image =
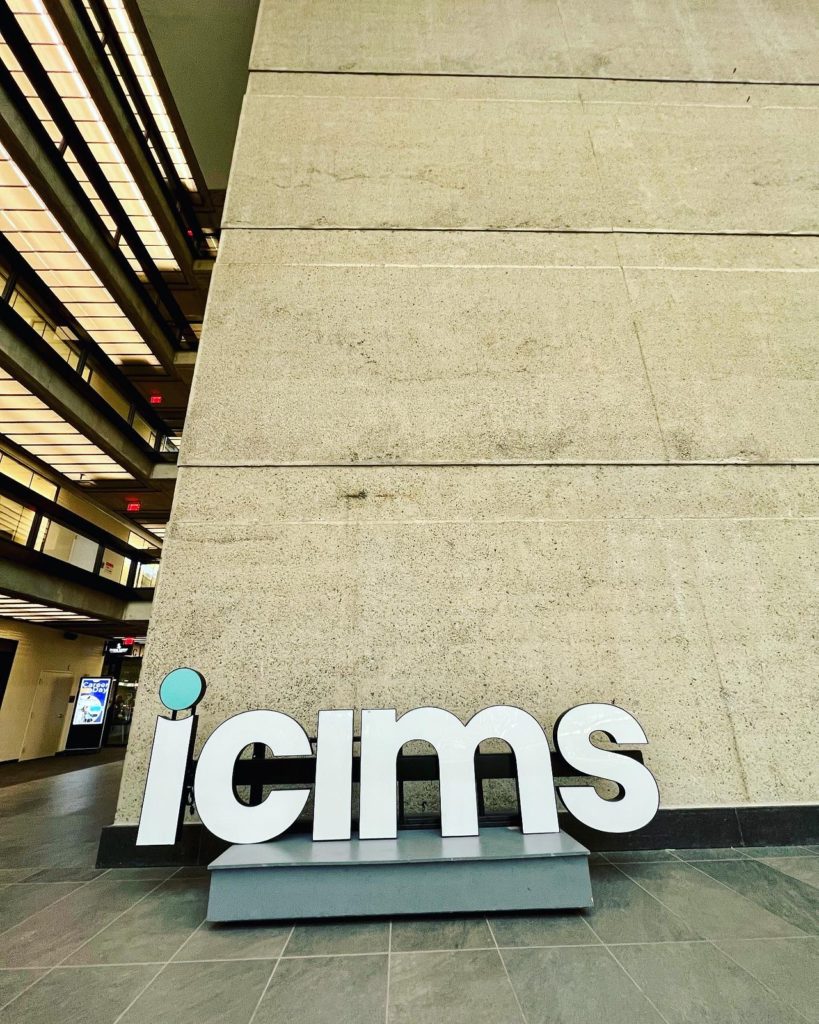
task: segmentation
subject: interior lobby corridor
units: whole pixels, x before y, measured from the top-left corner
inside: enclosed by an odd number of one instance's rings
[[[58,1018],[92,1024],[209,1024],[528,1024],[728,1024],[787,1024],[815,1020],[819,998],[819,847],[655,851],[592,856],[594,909],[589,912],[382,920],[292,925],[222,926],[206,924],[207,875],[199,868],[135,868],[100,871],[94,867],[100,829],[112,819],[122,764],[111,763],[26,782],[0,786],[0,1024],[51,1024]]]

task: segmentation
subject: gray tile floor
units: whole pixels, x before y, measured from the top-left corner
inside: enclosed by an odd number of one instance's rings
[[[46,1024],[69,1019],[84,1024],[208,1024],[522,1024],[782,1024],[819,1020],[819,847],[666,851],[594,856],[592,870],[596,906],[592,912],[262,926],[210,926],[204,922],[207,880],[200,870],[136,869],[101,872],[93,867],[99,828],[111,819],[121,765],[110,764],[0,789],[0,1023]]]

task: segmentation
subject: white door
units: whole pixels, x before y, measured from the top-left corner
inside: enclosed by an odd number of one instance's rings
[[[68,709],[68,701],[73,685],[73,675],[65,672],[45,671],[40,675],[32,704],[28,723],[19,760],[26,760],[53,755],[58,751]]]

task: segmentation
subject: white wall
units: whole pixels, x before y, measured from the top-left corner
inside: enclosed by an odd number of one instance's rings
[[[0,711],[0,762],[19,758],[38,678],[43,671],[69,671],[75,676],[75,684],[82,675],[97,676],[101,671],[104,640],[100,638],[81,637],[74,641],[64,639],[61,631],[5,619],[0,621],[0,638],[19,641],[7,687]]]

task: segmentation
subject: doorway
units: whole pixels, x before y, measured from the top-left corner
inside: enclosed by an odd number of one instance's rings
[[[40,676],[36,687],[19,761],[55,755],[59,748],[68,711],[68,702],[74,682],[73,674],[56,671],[43,671]]]
[[[19,641],[4,638],[0,638],[0,707],[2,706],[3,700],[10,675],[13,662]]]

